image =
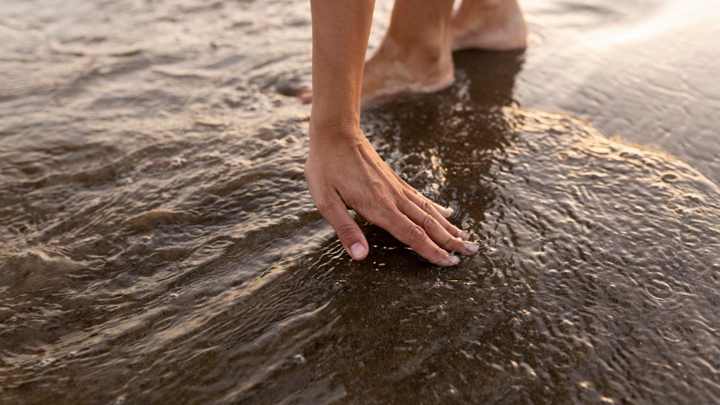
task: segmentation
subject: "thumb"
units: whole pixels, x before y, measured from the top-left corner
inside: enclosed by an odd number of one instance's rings
[[[357,224],[350,215],[344,203],[338,194],[334,191],[328,195],[324,196],[324,202],[316,204],[319,212],[330,224],[334,229],[343,246],[354,260],[363,260],[367,255],[369,251],[367,240]]]

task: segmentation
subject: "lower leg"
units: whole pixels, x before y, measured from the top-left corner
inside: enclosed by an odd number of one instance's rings
[[[473,48],[502,51],[520,49],[525,48],[527,32],[523,16],[517,0],[463,0],[452,20],[452,42],[454,50]]]
[[[396,0],[389,29],[380,46],[372,57],[366,62],[364,74],[362,96],[364,102],[380,97],[403,93],[432,92],[452,84],[454,71],[452,57],[450,20],[452,12],[453,0]]]

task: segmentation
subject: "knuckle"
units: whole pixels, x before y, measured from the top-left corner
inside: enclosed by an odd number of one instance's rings
[[[330,212],[331,206],[326,200],[320,200],[315,202],[316,207],[318,211],[321,215],[325,216]]]
[[[439,226],[437,222],[431,215],[426,213],[424,219],[423,217],[422,225],[423,223],[423,228],[429,232],[433,232],[438,230]]]
[[[433,209],[434,211],[434,208],[430,202],[425,199],[422,199],[420,203],[420,208],[425,211],[428,212],[432,212]]]
[[[427,239],[427,235],[425,231],[421,227],[416,225],[413,225],[409,228],[407,233],[410,241],[415,243],[424,241]]]
[[[338,227],[335,231],[339,239],[342,240],[352,237],[355,233],[357,228],[356,228],[355,224],[353,224],[347,223],[349,224],[344,224]]]
[[[458,251],[463,250],[464,247],[461,242],[454,238],[452,237],[448,237],[443,245],[447,247],[454,251]]]
[[[379,213],[388,213],[392,211],[394,207],[392,200],[388,196],[384,195],[379,195],[376,199],[375,203],[376,209]]]

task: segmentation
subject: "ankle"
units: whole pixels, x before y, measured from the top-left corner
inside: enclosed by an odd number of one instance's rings
[[[389,31],[378,52],[383,52],[394,59],[405,61],[412,65],[426,66],[431,65],[443,64],[452,59],[450,28],[446,23],[445,26],[432,30],[425,30],[421,35],[411,36],[404,33],[397,34]]]
[[[477,1],[477,0],[471,2],[470,8],[477,10],[482,10],[486,11],[506,9],[514,8],[518,4],[517,0],[485,0]]]
[[[471,23],[481,20],[488,22],[501,22],[521,12],[517,0],[485,0],[479,1],[463,2],[462,6],[455,15],[455,24],[464,22]]]

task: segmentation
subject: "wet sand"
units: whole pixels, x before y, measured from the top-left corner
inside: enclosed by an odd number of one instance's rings
[[[429,265],[386,233],[358,217],[373,249],[365,262],[352,262],[312,204],[303,177],[309,107],[288,96],[308,82],[310,70],[310,19],[307,1],[206,2],[202,1],[4,2],[0,12],[0,80],[0,378],[0,403],[58,403],[466,403],[714,403],[720,401],[720,215],[718,110],[720,87],[715,69],[718,6],[711,2],[525,2],[532,37],[526,53],[456,53],[456,83],[446,91],[390,104],[365,112],[363,129],[390,165],[423,193],[457,210],[452,220],[481,240],[481,253],[448,270]],[[376,45],[387,22],[390,2],[379,2],[370,46]]]

